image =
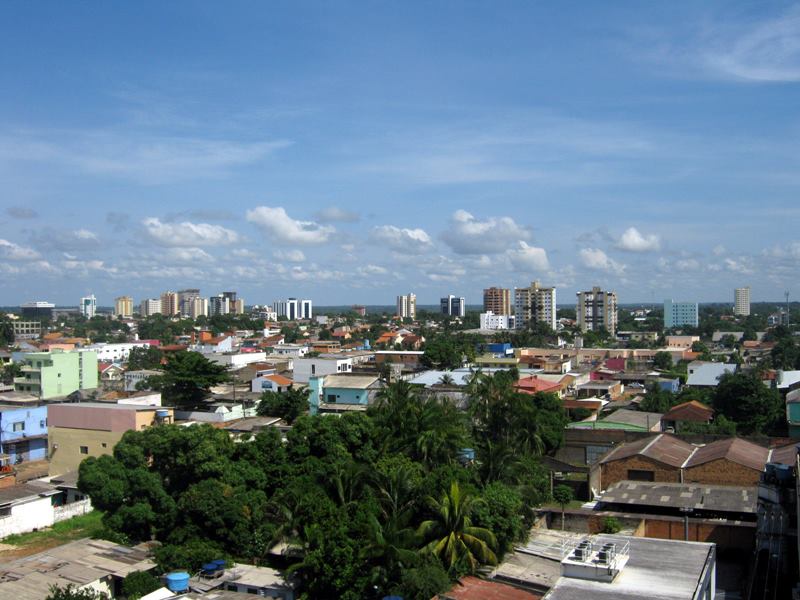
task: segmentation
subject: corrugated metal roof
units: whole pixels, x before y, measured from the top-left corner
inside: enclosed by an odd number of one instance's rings
[[[713,416],[714,411],[710,407],[695,400],[692,400],[672,407],[667,413],[663,415],[662,420],[667,421],[679,421],[706,422],[710,420]]]
[[[675,468],[680,468],[689,458],[695,450],[694,446],[668,434],[660,434],[652,438],[648,438],[619,446],[604,457],[600,462],[604,464],[610,462],[640,455]]]
[[[692,468],[716,460],[725,459],[761,472],[769,458],[769,450],[765,448],[739,438],[730,438],[713,442],[697,449],[693,456],[686,463],[685,468]]]

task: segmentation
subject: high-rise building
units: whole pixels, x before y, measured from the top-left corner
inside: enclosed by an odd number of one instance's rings
[[[160,298],[156,298],[152,299],[147,299],[143,300],[140,304],[140,316],[145,317],[151,316],[157,314],[161,314],[161,302]]]
[[[312,301],[307,299],[303,299],[299,301],[299,318],[308,320],[312,319]]]
[[[229,314],[231,312],[230,299],[222,294],[218,294],[209,298],[209,315],[212,316]]]
[[[413,293],[408,293],[410,294],[397,296],[397,307],[396,316],[403,319],[408,318],[414,320],[416,317],[416,295]]]
[[[88,319],[94,317],[96,313],[96,300],[95,295],[91,294],[88,296],[82,297],[80,301],[79,310],[80,314]]]
[[[488,311],[479,315],[480,323],[480,329],[485,330],[507,330],[515,328],[515,315],[495,315],[492,311]]]
[[[279,317],[285,317],[291,321],[297,320],[299,317],[299,304],[297,298],[287,298],[289,299],[275,301],[273,304],[273,308],[278,318]]]
[[[511,293],[510,289],[506,288],[491,287],[483,290],[483,302],[484,312],[491,312],[495,315],[510,315],[514,314],[511,301]]]
[[[53,319],[53,311],[55,308],[55,304],[44,301],[33,301],[21,305],[21,311],[23,318],[30,319]]]
[[[364,317],[366,314],[366,306],[362,305],[353,305],[351,308],[353,312],[354,312],[358,315]]]
[[[208,316],[209,310],[209,306],[208,299],[198,296],[187,299],[186,312],[183,314],[187,314],[190,318],[195,319],[201,316]]]
[[[664,301],[664,329],[670,329],[676,327],[684,326],[699,327],[698,304],[693,302],[675,302],[670,299]]]
[[[465,297],[456,297],[450,294],[449,296],[441,298],[440,302],[440,306],[442,314],[453,317],[465,317]]]
[[[160,295],[161,305],[161,313],[167,316],[175,316],[180,314],[179,293],[172,291],[166,291]]]
[[[583,332],[590,331],[598,331],[604,328],[610,335],[615,336],[618,319],[617,304],[617,297],[614,291],[604,291],[597,287],[593,287],[591,291],[577,292],[577,298],[576,313],[578,324]]]
[[[131,318],[133,314],[133,299],[129,296],[122,296],[115,298],[114,316],[124,318]]]
[[[200,290],[196,288],[190,288],[177,291],[180,314],[185,315],[191,315],[191,309],[194,299],[200,297]]]
[[[557,308],[556,301],[556,287],[542,287],[538,281],[534,281],[529,288],[514,288],[514,304],[515,326],[518,330],[531,327],[537,323],[543,323],[555,332],[557,326],[556,319]]]
[[[244,314],[245,310],[244,305],[244,301],[242,298],[238,298],[235,302],[233,307],[235,315],[236,314]]]
[[[735,289],[734,298],[734,315],[741,316],[750,316],[750,286],[746,287],[738,288]]]

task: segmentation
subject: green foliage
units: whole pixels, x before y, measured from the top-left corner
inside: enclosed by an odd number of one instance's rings
[[[13,345],[15,339],[12,322],[3,314],[0,318],[0,347]]]
[[[574,494],[572,489],[568,486],[562,484],[555,486],[553,493],[553,499],[563,508],[567,505],[574,500]]]
[[[152,346],[150,347],[138,347],[132,348],[128,359],[127,366],[128,370],[149,370],[161,368],[161,362],[163,354],[158,347]]]
[[[55,586],[51,586],[49,593],[44,600],[108,600],[108,595],[91,589],[79,589],[75,584],[69,584],[65,587]]]
[[[514,542],[520,541],[526,533],[525,523],[523,518],[524,510],[522,494],[516,489],[500,482],[493,482],[486,486],[481,495],[482,502],[476,504],[473,510],[473,520],[476,526],[482,527],[494,533],[496,537],[498,549],[501,555],[511,549]]]
[[[155,561],[162,572],[167,572],[179,570],[185,570],[190,573],[197,572],[202,565],[216,559],[225,559],[226,557],[220,546],[214,542],[198,538],[193,538],[177,544],[165,544],[156,548],[154,552]]]
[[[662,370],[667,370],[671,369],[673,365],[672,356],[670,352],[663,351],[659,351],[654,355],[653,364],[654,368]]]
[[[448,575],[438,560],[434,559],[425,561],[424,558],[421,565],[403,570],[398,586],[392,590],[392,594],[398,595],[408,600],[428,600],[448,590],[452,585]]]
[[[194,322],[189,319],[178,320],[174,321],[170,318],[164,315],[156,314],[139,321],[138,326],[139,339],[157,339],[166,344],[172,344],[177,336],[188,334],[193,331],[194,326]]]
[[[734,422],[739,433],[744,435],[761,434],[774,434],[779,433],[783,422],[783,402],[778,391],[767,387],[755,373],[736,373],[723,375],[713,393],[713,406],[717,412]]]
[[[151,388],[162,391],[162,397],[167,405],[185,409],[191,409],[201,405],[209,393],[211,387],[229,380],[229,375],[224,367],[208,360],[201,353],[185,351],[172,354],[164,368],[164,375],[148,378]]]
[[[149,572],[141,571],[134,571],[125,576],[122,582],[122,591],[127,600],[136,600],[162,587],[160,580]]]
[[[291,387],[285,392],[279,392],[267,391],[263,392],[256,410],[258,415],[279,417],[291,425],[299,416],[307,411],[309,406],[308,399],[308,391],[303,389],[296,389]]]
[[[776,336],[777,342],[770,355],[773,367],[777,369],[789,370],[800,369],[800,347],[791,336]]]
[[[475,346],[473,341],[462,336],[457,336],[442,334],[433,337],[426,342],[422,362],[426,367],[449,370],[461,367],[467,361],[475,358]]]
[[[22,376],[22,364],[9,362],[2,367],[1,374],[0,378],[4,384],[11,384],[14,378]]]
[[[609,534],[615,534],[619,532],[622,528],[620,522],[614,517],[609,516],[604,518],[603,522],[602,533]]]

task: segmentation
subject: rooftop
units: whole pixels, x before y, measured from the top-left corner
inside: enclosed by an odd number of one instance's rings
[[[660,434],[651,438],[646,438],[618,446],[603,457],[599,462],[602,464],[631,457],[637,454],[679,469],[689,458],[695,450],[694,446],[675,437],[667,434]]]
[[[770,453],[768,449],[740,438],[729,438],[727,439],[719,440],[698,448],[685,464],[686,469],[716,460],[725,459],[761,472],[769,458]]]
[[[659,413],[641,411],[625,409],[619,409],[599,420],[600,422],[607,423],[617,423],[636,427],[645,430],[649,430],[661,422],[663,415]]]
[[[691,400],[677,405],[671,408],[662,418],[665,421],[679,421],[706,422],[712,418],[714,413],[713,409],[702,403],[695,400]]]
[[[540,600],[543,596],[495,581],[481,579],[471,576],[466,576],[457,581],[450,590],[437,596],[443,600]]]
[[[345,375],[327,375],[324,379],[324,388],[356,389],[365,389],[378,382],[379,378],[375,376]]]
[[[717,386],[720,377],[727,373],[734,373],[738,366],[734,364],[694,361],[688,365],[688,374],[687,385],[692,386]]]
[[[598,498],[598,503],[678,508],[688,508],[715,512],[756,513],[757,495],[755,487],[723,486],[692,484],[621,481],[613,485]]]

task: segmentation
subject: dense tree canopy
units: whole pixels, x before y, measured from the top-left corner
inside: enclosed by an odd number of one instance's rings
[[[546,413],[556,408],[547,399],[522,394],[515,400],[533,407],[520,422],[506,423],[490,446],[476,440],[494,423],[502,423],[499,412],[504,405],[488,402],[489,421],[479,423],[450,404],[401,381],[388,387],[368,413],[352,413],[337,417],[299,415],[283,443],[277,430],[267,430],[242,443],[234,443],[226,432],[204,425],[181,427],[167,425],[125,434],[112,455],[86,459],[80,466],[79,487],[103,513],[106,526],[131,541],[155,539],[163,543],[155,555],[162,569],[193,569],[213,558],[230,558],[262,564],[277,560],[269,551],[278,541],[290,544],[289,573],[299,585],[299,598],[377,599],[389,594],[427,599],[448,586],[448,577],[472,571],[482,564],[492,564],[525,533],[530,523],[529,505],[546,499],[549,481],[534,457],[542,449],[555,447],[561,439],[548,429]],[[494,385],[484,376],[485,389],[515,396],[509,381]],[[477,448],[475,460],[464,459],[463,448]],[[515,449],[513,457],[499,451],[503,449]]]
[[[735,423],[739,432],[745,435],[756,434],[778,434],[783,423],[783,402],[778,390],[766,387],[756,373],[737,373],[723,375],[713,393],[713,407],[720,413]]]
[[[183,408],[193,408],[200,405],[208,395],[211,387],[229,380],[229,375],[224,366],[211,362],[198,352],[185,351],[176,353],[171,356],[164,367],[164,374],[148,378],[148,386],[161,391],[164,402],[168,405]]]
[[[307,390],[290,387],[286,392],[279,392],[267,391],[263,392],[257,407],[257,414],[261,416],[272,416],[281,418],[289,424],[293,423],[296,418],[308,411],[309,405],[308,399],[309,395]]]

